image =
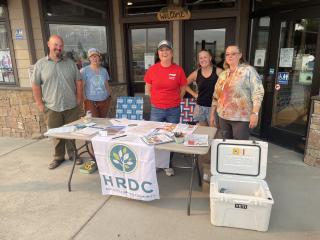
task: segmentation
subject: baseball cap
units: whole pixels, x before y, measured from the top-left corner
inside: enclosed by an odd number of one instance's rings
[[[88,57],[90,57],[95,54],[96,55],[100,56],[101,55],[99,50],[95,48],[90,48],[88,51]]]
[[[159,42],[158,46],[158,50],[162,48],[162,47],[166,47],[170,49],[172,49],[172,43],[170,41],[166,40],[163,40]]]

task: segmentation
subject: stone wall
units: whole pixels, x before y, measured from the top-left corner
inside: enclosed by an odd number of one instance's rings
[[[20,137],[31,138],[40,138],[47,129],[45,122],[44,114],[39,112],[37,107],[34,101],[32,92],[30,88],[22,89],[0,89],[0,136]],[[123,85],[117,85],[111,86],[113,93],[113,97],[111,107],[108,114],[108,117],[115,117],[116,96],[127,96],[127,85],[125,84]]]
[[[305,153],[304,162],[309,165],[314,166],[320,167],[320,96],[319,96],[311,98],[313,99],[313,111],[311,114],[311,118],[309,127],[309,131],[308,135],[306,148]]]
[[[44,121],[44,115],[39,112],[34,102],[32,92],[30,89],[8,90],[0,89],[0,136],[23,137],[29,137],[36,138],[40,137],[42,133],[46,131],[46,127]]]

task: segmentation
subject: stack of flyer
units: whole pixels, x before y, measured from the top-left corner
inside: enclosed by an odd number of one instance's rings
[[[208,135],[202,134],[188,134],[190,135],[186,135],[184,143],[185,146],[209,146]]]

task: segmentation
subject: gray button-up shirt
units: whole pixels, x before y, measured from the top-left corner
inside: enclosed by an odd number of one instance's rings
[[[81,80],[81,76],[79,71],[75,63],[70,59],[66,58],[62,58],[56,63],[47,56],[38,60],[34,67],[34,71],[32,76],[32,80],[34,84],[41,86],[42,92],[42,96],[45,106],[50,109],[54,111],[61,112],[76,107],[77,103],[76,98],[76,81]]]

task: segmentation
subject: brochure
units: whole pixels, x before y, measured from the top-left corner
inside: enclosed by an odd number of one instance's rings
[[[166,143],[174,141],[171,137],[164,133],[154,133],[156,134],[151,134],[143,137],[141,138],[146,144],[150,145],[154,145]]]
[[[96,134],[98,132],[99,132],[100,129],[95,128],[91,127],[85,127],[87,128],[83,128],[74,132],[72,132],[72,134],[77,135],[88,136]]]
[[[107,135],[109,136],[111,135],[124,134],[125,132],[125,130],[126,126],[114,125],[110,126],[108,126],[103,130],[106,131],[107,131]]]
[[[209,146],[208,137],[208,135],[202,134],[189,134],[191,135],[186,135],[184,143],[185,146]]]
[[[173,131],[174,132],[180,132],[186,134],[192,134],[195,130],[197,127],[197,125],[181,124],[182,123],[178,124],[177,124]]]

